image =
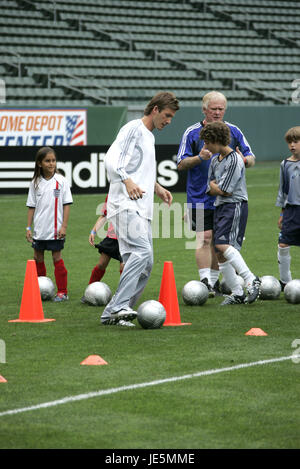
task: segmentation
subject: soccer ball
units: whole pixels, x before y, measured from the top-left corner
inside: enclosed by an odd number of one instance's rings
[[[203,305],[206,301],[208,298],[209,293],[207,288],[205,284],[200,281],[194,280],[192,280],[187,283],[184,286],[182,290],[182,297],[185,304],[190,305]]]
[[[55,288],[54,284],[51,279],[45,276],[39,276],[38,279],[39,287],[42,301],[43,300],[51,300],[54,298],[55,294]]]
[[[268,275],[260,277],[261,282],[260,289],[260,299],[265,300],[274,300],[279,298],[280,296],[281,291],[281,287],[280,283],[275,277]]]
[[[300,302],[300,279],[294,279],[287,283],[284,289],[284,295],[286,300],[290,303],[295,304],[299,304]]]
[[[107,305],[109,301],[110,301],[112,297],[112,293],[108,285],[103,282],[97,281],[88,285],[86,289],[85,288],[84,296],[88,304],[95,306],[98,306]]]
[[[137,319],[140,325],[145,329],[157,329],[161,327],[165,321],[166,317],[166,312],[164,306],[160,302],[153,300],[149,300],[142,303],[139,307],[137,311]]]
[[[232,293],[230,289],[226,283],[224,278],[223,277],[220,283],[220,288],[222,293],[226,295],[230,295]],[[244,279],[239,275],[237,275],[239,283],[243,289],[245,285],[244,283]]]

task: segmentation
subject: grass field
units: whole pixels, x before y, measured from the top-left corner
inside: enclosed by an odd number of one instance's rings
[[[32,259],[33,250],[25,239],[26,211],[25,196],[0,196],[2,219],[0,317],[0,336],[6,347],[6,363],[0,363],[0,375],[6,378],[7,383],[0,383],[0,448],[171,449],[276,448],[295,449],[300,447],[299,408],[299,390],[300,364],[290,358],[293,352],[292,342],[300,337],[300,306],[287,303],[283,296],[274,301],[258,301],[251,305],[220,307],[221,297],[210,299],[201,307],[185,306],[181,297],[181,289],[187,281],[198,278],[193,250],[184,250],[185,240],[176,238],[154,240],[155,261],[152,276],[139,302],[158,298],[164,262],[173,262],[182,322],[191,322],[188,326],[162,328],[158,330],[131,329],[100,325],[99,319],[102,308],[83,305],[79,302],[99,254],[88,243],[88,235],[96,218],[96,208],[106,195],[75,195],[63,256],[69,272],[69,303],[43,302],[45,318],[55,318],[55,322],[36,324],[9,323],[8,320],[18,318],[27,259]],[[278,275],[277,256],[277,221],[279,210],[275,205],[278,184],[279,162],[260,164],[247,171],[249,199],[249,219],[242,253],[247,263],[257,275]],[[103,280],[114,290],[119,282],[118,263],[112,260]],[[99,354],[109,364],[102,366],[81,366],[80,362],[90,354]],[[292,248],[292,278],[300,278],[300,249]],[[262,328],[268,335],[264,337],[244,336],[251,327]],[[54,279],[50,256],[46,252],[47,275]],[[174,194],[174,201],[183,204],[186,199],[185,194]],[[19,413],[5,413],[19,408]],[[70,399],[80,395],[81,400]]]

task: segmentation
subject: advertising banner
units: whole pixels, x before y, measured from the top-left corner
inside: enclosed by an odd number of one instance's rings
[[[73,146],[87,145],[87,111],[83,109],[0,109],[0,146],[64,146],[68,145]]]
[[[60,147],[53,147],[57,156],[57,166],[61,173],[67,178],[73,193],[107,193],[109,185],[106,174],[104,159],[109,146],[76,146]],[[35,156],[38,150],[38,147],[9,147],[0,147],[0,194],[14,194],[27,193],[30,182],[33,177]],[[186,171],[178,173],[176,159],[178,149],[178,145],[156,145],[157,172],[157,181],[163,186],[167,188],[171,191],[178,192],[185,191],[186,177]]]

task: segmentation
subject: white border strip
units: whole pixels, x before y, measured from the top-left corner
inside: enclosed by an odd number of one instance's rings
[[[60,405],[102,396],[109,395],[124,391],[128,391],[136,389],[149,387],[167,383],[179,381],[226,372],[262,365],[285,361],[291,359],[295,359],[296,355],[295,354],[286,357],[282,357],[241,364],[229,367],[208,370],[195,373],[148,382],[124,386],[82,394],[66,397],[61,399],[43,403],[37,405],[4,411],[5,412],[0,412],[0,417],[8,415],[13,415],[30,411],[53,407]]]

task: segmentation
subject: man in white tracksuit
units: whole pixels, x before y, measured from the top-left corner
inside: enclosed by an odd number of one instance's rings
[[[143,118],[133,120],[122,127],[113,143],[106,154],[105,163],[110,183],[107,204],[107,217],[113,223],[119,242],[119,249],[125,266],[116,293],[104,310],[101,317],[101,322],[106,325],[111,324],[133,327],[135,325],[130,321],[136,318],[137,313],[131,309],[137,301],[146,286],[152,269],[153,261],[152,233],[151,224],[153,209],[154,192],[165,202],[170,205],[172,201],[172,194],[156,182],[155,140],[152,131],[156,129],[160,130],[170,123],[179,107],[178,101],[172,92],[161,92],[154,96],[145,109]]]

